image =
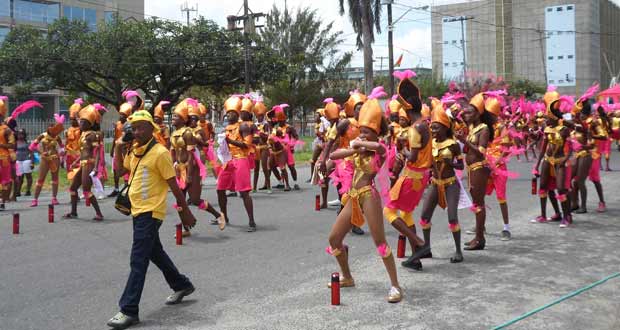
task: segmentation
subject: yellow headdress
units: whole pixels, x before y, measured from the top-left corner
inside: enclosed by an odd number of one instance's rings
[[[397,100],[398,96],[396,94],[395,96],[397,97],[392,97],[392,99],[390,99],[387,105],[390,114],[399,113],[402,108],[402,107],[401,103]]]
[[[91,125],[95,124],[98,120],[99,116],[99,114],[97,110],[94,105],[87,105],[86,107],[82,108],[79,112],[79,119],[83,119],[88,121]]]
[[[355,106],[360,103],[364,103],[369,98],[364,94],[362,93],[357,90],[350,92],[350,96],[344,105],[344,110],[347,117],[353,117],[354,115]]]
[[[83,103],[83,100],[80,98],[76,99],[75,99],[73,104],[69,107],[69,115],[70,119],[78,119],[78,114],[80,110]]]
[[[154,108],[154,112],[153,117],[164,119],[164,111],[163,107],[170,104],[170,102],[168,101],[160,101],[158,105]]]
[[[483,93],[479,93],[477,94],[471,98],[469,104],[475,107],[477,111],[481,114],[485,111],[485,102],[484,98]]]
[[[431,113],[430,109],[427,104],[423,104],[422,107],[421,114],[423,119],[429,118]]]
[[[129,123],[134,123],[140,121],[146,121],[150,123],[154,128],[154,132],[158,132],[160,128],[159,127],[154,121],[153,118],[149,112],[145,110],[141,110],[137,111],[128,118]]]
[[[241,110],[242,104],[241,98],[239,96],[233,95],[226,100],[224,104],[224,108],[225,112],[233,111],[239,114]]]
[[[501,107],[500,100],[494,97],[489,97],[485,102],[484,106],[486,110],[495,115],[495,116],[499,116],[501,111]]]
[[[243,98],[241,102],[241,107],[240,111],[243,112],[253,113],[254,104],[253,100],[247,95]]]
[[[189,120],[189,107],[187,103],[187,99],[180,102],[175,106],[174,110],[174,114],[178,115],[180,117],[186,122]]]
[[[366,102],[362,106],[359,115],[359,119],[358,121],[360,126],[367,127],[373,130],[379,135],[381,131],[381,125],[383,118],[383,112],[381,107],[378,101],[378,98],[387,95],[384,91],[382,86],[374,88],[370,96]]]
[[[446,127],[449,128],[451,127],[451,120],[444,109],[442,102],[440,100],[433,98],[431,102],[432,109],[431,114],[431,122],[434,123],[436,122],[441,124]]]
[[[338,104],[333,101],[333,98],[328,98],[323,101],[325,104],[324,108],[325,116],[328,120],[332,120],[340,118],[339,117],[339,108]]]
[[[133,106],[130,103],[126,102],[122,104],[121,105],[119,109],[119,113],[123,114],[127,117],[129,117],[131,115]]]
[[[254,105],[253,111],[256,116],[258,116],[265,115],[267,112],[267,108],[265,104],[264,104],[262,100],[258,100]]]

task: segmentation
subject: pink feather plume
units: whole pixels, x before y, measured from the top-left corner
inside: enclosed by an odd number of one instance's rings
[[[161,105],[162,107],[167,105],[170,104],[170,101],[167,101],[163,100],[165,101],[160,101],[159,103],[160,107]]]
[[[23,103],[16,108],[14,110],[10,117],[15,120],[22,114],[35,107],[43,108],[43,106],[39,103],[38,102],[33,100],[30,100]]]
[[[333,98],[329,97],[331,98],[327,98],[322,101],[327,104],[327,103],[331,103],[333,102]]]
[[[74,103],[77,104],[82,105],[84,102],[82,98],[78,98],[74,100]]]
[[[378,86],[374,88],[369,96],[369,99],[379,99],[379,98],[387,96],[387,94],[384,90],[384,87],[382,86]]]
[[[126,100],[127,100],[132,97],[139,97],[139,93],[135,91],[131,90],[128,90],[123,93]]]
[[[186,101],[188,105],[189,105],[195,108],[198,108],[198,101],[196,99],[188,98]]]
[[[503,95],[507,95],[507,91],[504,89],[505,90],[500,90],[488,91],[484,93],[485,95],[493,97],[498,98]]]
[[[97,111],[103,111],[104,113],[107,112],[107,109],[102,105],[98,103],[94,103],[96,104],[93,104],[93,108],[94,106]]]
[[[417,77],[417,75],[414,71],[408,70],[404,70],[406,71],[395,71],[393,74],[393,76],[401,80],[403,80]]]
[[[65,118],[65,116],[64,115],[60,115],[56,113],[54,114],[54,118],[56,122],[56,123],[63,124],[64,124]]]
[[[590,98],[595,95],[598,90],[599,90],[600,86],[598,83],[596,83],[587,90],[578,100],[580,102],[582,102]]]
[[[8,96],[6,96],[2,95],[1,97],[0,95],[0,100],[4,101],[5,102],[9,101],[8,100]]]
[[[548,85],[547,90],[547,92],[552,92],[557,90],[557,87],[554,85]]]

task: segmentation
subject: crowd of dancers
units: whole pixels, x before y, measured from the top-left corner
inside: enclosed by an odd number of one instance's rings
[[[402,298],[392,250],[385,240],[384,219],[408,241],[413,254],[401,264],[406,268],[422,270],[422,259],[432,258],[431,243],[432,218],[438,206],[447,212],[447,223],[456,247],[450,263],[464,262],[458,209],[468,208],[475,216],[475,227],[469,231],[474,237],[463,245],[466,251],[485,250],[486,196],[495,193],[503,219],[502,241],[511,239],[508,203],[506,193],[508,180],[519,176],[507,168],[512,157],[535,161],[532,171],[532,194],[538,194],[541,214],[530,222],[537,223],[557,221],[561,229],[571,226],[574,214],[587,213],[587,180],[593,181],[599,201],[597,211],[605,213],[606,207],[600,175],[604,158],[607,171],[612,141],[620,140],[620,107],[616,104],[618,96],[599,92],[596,84],[579,97],[560,95],[552,85],[540,100],[532,100],[520,95],[509,95],[503,84],[489,84],[479,91],[461,90],[453,83],[444,96],[423,98],[415,81],[415,73],[409,70],[394,73],[400,81],[395,95],[382,104],[387,95],[380,86],[366,95],[356,90],[340,105],[330,98],[324,100],[324,107],[317,109],[310,181],[321,188],[321,208],[328,208],[328,187],[333,186],[339,197],[340,210],[329,235],[327,253],[336,258],[341,270],[340,287],[355,286],[348,262],[349,248],[342,242],[349,232],[363,234],[362,226],[366,223],[391,281],[388,302],[399,302]],[[152,138],[168,149],[173,160],[177,183],[190,204],[214,217],[210,222],[223,230],[229,221],[227,199],[231,192],[240,194],[248,219],[247,232],[256,231],[252,193],[260,191],[272,194],[271,175],[278,179],[278,187],[286,191],[299,189],[294,152],[301,143],[294,127],[288,123],[285,104],[274,105],[270,111],[261,98],[250,95],[232,95],[224,103],[226,127],[218,134],[208,120],[209,110],[196,99],[187,98],[174,105],[164,100],[149,110],[158,129]],[[85,206],[94,208],[94,220],[103,220],[104,216],[98,202],[108,175],[101,120],[107,109],[99,104],[87,104],[77,98],[69,110],[70,128],[64,129],[64,116],[55,115],[55,124],[31,141],[16,125],[19,115],[41,104],[31,100],[19,106],[8,116],[8,99],[0,96],[0,209],[5,209],[5,203],[20,196],[26,178],[26,195],[30,196],[35,151],[40,155],[39,173],[31,206],[36,207],[47,174],[51,174],[52,204],[58,205],[59,167],[67,168],[71,208],[64,218],[78,218],[79,189]],[[139,93],[129,90],[123,93],[126,102],[120,106],[111,153],[114,190],[109,196],[120,194],[119,182],[130,177],[117,168],[132,149],[133,138],[130,122],[133,114],[144,110],[145,103]],[[215,178],[219,210],[202,196],[202,184],[210,169]],[[412,213],[422,203],[417,229]],[[547,199],[555,212],[547,217]],[[167,112],[171,112],[170,121],[165,121]],[[261,172],[264,184],[258,187]],[[191,235],[189,226],[182,235]]]

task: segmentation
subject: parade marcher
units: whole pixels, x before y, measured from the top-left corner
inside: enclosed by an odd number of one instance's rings
[[[331,153],[330,158],[337,159],[352,158],[354,165],[354,175],[350,190],[341,198],[344,205],[342,210],[338,215],[329,235],[329,245],[326,249],[327,253],[335,257],[341,269],[340,287],[354,287],[355,283],[350,270],[348,259],[349,252],[347,246],[343,244],[343,240],[353,225],[361,227],[366,219],[378,254],[382,259],[390,279],[391,286],[387,299],[390,303],[400,302],[403,294],[398,282],[395,263],[391,248],[387,244],[384,231],[380,193],[376,188],[375,179],[385,160],[386,151],[383,144],[379,142],[379,136],[387,135],[387,122],[383,115],[381,108],[376,98],[384,95],[382,87],[373,89],[369,100],[363,105],[359,115],[360,135],[351,141],[350,148],[341,148]],[[389,180],[386,176],[386,185],[389,186]]]
[[[464,145],[465,151],[465,157],[469,182],[469,190],[474,204],[471,208],[476,218],[475,238],[466,244],[465,250],[483,250],[486,244],[485,235],[484,237],[486,216],[485,198],[487,182],[491,173],[488,162],[486,158],[486,152],[489,142],[494,139],[494,133],[492,129],[494,123],[492,117],[485,109],[484,98],[481,92],[470,99],[469,105],[463,111],[463,118],[468,127],[468,132],[466,136],[462,131],[456,133],[457,139]]]
[[[48,172],[51,174],[52,196],[51,205],[59,205],[57,198],[59,179],[59,171],[61,163],[60,156],[63,145],[60,135],[64,129],[64,116],[59,116],[55,114],[56,123],[48,127],[47,131],[38,136],[32,143],[30,147],[31,150],[38,150],[40,156],[39,175],[36,183],[34,197],[30,206],[34,207],[38,206],[38,200]]]
[[[533,170],[533,174],[540,177],[539,192],[541,211],[541,215],[531,221],[534,223],[543,223],[549,221],[546,216],[546,206],[547,196],[553,194],[561,204],[561,219],[560,228],[568,227],[572,221],[572,217],[570,211],[570,201],[567,196],[570,186],[570,161],[569,161],[572,151],[570,147],[566,155],[566,144],[570,135],[570,129],[559,122],[563,116],[562,112],[559,110],[560,98],[559,94],[551,85],[547,92],[543,98],[546,106],[546,126],[544,132],[545,135],[539,156]],[[555,192],[557,189],[557,196]]]
[[[79,167],[80,149],[80,138],[81,132],[79,126],[79,121],[78,114],[84,101],[80,98],[75,100],[69,109],[69,118],[71,126],[65,131],[65,167],[68,176],[76,167]],[[74,168],[70,167],[74,165]]]
[[[401,79],[398,88],[398,101],[402,106],[400,120],[397,144],[404,146],[398,148],[397,158],[402,158],[404,164],[402,172],[393,185],[390,191],[390,198],[383,210],[384,216],[390,224],[409,240],[414,255],[418,247],[425,246],[425,254],[430,251],[430,247],[426,246],[423,240],[417,236],[413,212],[420,202],[429,179],[429,171],[432,160],[431,150],[432,146],[430,129],[421,115],[422,103],[419,89],[411,79],[415,74],[411,70],[394,74]],[[422,265],[418,258],[409,259],[401,264],[405,267],[421,270]]]
[[[78,217],[77,210],[77,205],[78,199],[77,192],[78,188],[82,187],[86,207],[92,205],[96,213],[94,220],[103,220],[103,216],[96,198],[91,191],[93,184],[93,179],[96,175],[100,160],[101,154],[99,151],[100,141],[98,134],[93,128],[100,119],[99,109],[104,107],[99,104],[93,104],[85,107],[79,111],[81,137],[80,135],[80,158],[75,162],[79,161],[79,168],[73,176],[69,190],[71,201],[71,211],[62,217],[69,219]]]
[[[217,179],[217,192],[219,205],[228,223],[229,219],[227,209],[227,201],[226,190],[232,190],[240,193],[242,199],[249,219],[249,225],[246,231],[251,232],[256,231],[256,224],[254,220],[253,204],[250,192],[252,188],[251,183],[251,179],[250,166],[248,158],[249,147],[252,143],[252,129],[247,125],[239,122],[239,118],[242,104],[242,100],[236,96],[231,96],[224,104],[224,109],[226,113],[228,124],[225,129],[225,134],[223,139],[221,140],[220,145],[224,144],[229,153],[230,159],[225,162],[222,170]]]
[[[447,208],[449,229],[452,233],[455,244],[455,255],[449,259],[451,263],[459,263],[463,261],[463,257],[461,249],[461,230],[458,218],[458,206],[461,189],[460,182],[457,178],[455,170],[462,170],[464,166],[460,146],[453,137],[452,120],[445,111],[440,100],[432,99],[433,104],[431,114],[432,150],[432,182],[428,196],[424,203],[420,223],[424,233],[424,239],[428,253],[430,252],[431,230],[431,220],[435,209],[438,205],[443,209]],[[421,258],[424,252],[421,248],[418,253],[414,254],[411,259]]]
[[[399,114],[402,106],[398,100],[398,95],[394,95],[386,104],[386,108],[389,122],[388,129],[388,133],[386,138],[387,150],[386,160],[387,166],[390,171],[390,179],[392,186],[396,181],[399,171],[395,174],[393,171],[395,165],[397,152],[397,140],[400,135],[401,129],[400,121],[401,119]]]
[[[272,194],[271,185],[271,169],[269,166],[269,160],[270,154],[268,142],[269,134],[271,130],[271,126],[267,120],[266,121],[267,108],[263,102],[262,98],[258,98],[253,109],[256,121],[255,121],[254,125],[256,129],[253,136],[253,143],[256,149],[256,157],[254,166],[253,189],[256,190],[264,190],[267,194]],[[264,177],[264,183],[261,188],[257,188],[259,176],[261,169]]]
[[[611,107],[610,117],[611,135],[612,140],[616,142],[616,146],[619,152],[620,150],[620,110],[617,109],[618,104],[612,104]]]
[[[609,149],[611,148],[606,144],[609,139],[607,127],[607,121],[606,114],[602,106],[596,104],[596,107],[598,118],[593,118],[590,124],[590,136],[593,140],[596,147],[592,152],[592,165],[588,174],[588,179],[594,184],[599,200],[597,212],[606,212],[606,207],[600,175],[601,165],[601,154],[598,148],[602,146]],[[599,141],[603,141],[603,143],[598,143]]]
[[[249,127],[251,131],[252,135],[252,142],[248,144],[248,159],[250,170],[254,170],[256,167],[255,161],[259,158],[256,155],[256,147],[254,143],[254,137],[258,132],[253,120],[254,102],[251,97],[250,94],[246,94],[242,100],[242,104],[240,112],[239,119],[241,123]],[[256,192],[257,191],[254,185],[252,192]]]
[[[166,305],[178,304],[187,296],[194,292],[195,288],[189,279],[178,271],[176,267],[163,248],[158,232],[165,218],[168,189],[172,192],[177,204],[176,210],[185,228],[189,229],[195,225],[196,220],[186,204],[184,195],[176,183],[174,170],[170,154],[165,147],[154,140],[153,132],[158,130],[158,126],[147,111],[141,110],[132,114],[129,120],[131,124],[134,143],[132,150],[125,158],[123,165],[120,158],[115,159],[120,176],[129,171],[131,183],[128,193],[131,204],[131,214],[133,218],[133,242],[131,250],[130,266],[131,270],[124,290],[119,302],[120,311],[106,324],[114,329],[124,329],[139,322],[139,306],[149,262],[153,262],[162,272],[167,283],[174,293],[165,300]]]
[[[333,151],[337,149],[339,139],[337,133],[337,126],[339,119],[339,105],[333,101],[333,98],[328,98],[323,101],[325,103],[324,107],[324,111],[326,122],[324,123],[325,127],[325,132],[323,148],[315,166],[315,177],[314,181],[320,186],[321,192],[321,198],[320,209],[325,209],[329,206],[327,200],[329,187],[330,177],[327,173],[330,173],[334,169],[334,164],[330,159],[326,160]],[[337,201],[340,202],[340,197]]]
[[[312,182],[312,177],[313,177],[316,164],[319,158],[322,153],[326,138],[327,129],[329,129],[330,125],[329,121],[325,117],[325,108],[320,108],[315,111],[315,119],[314,130],[315,138],[313,142],[313,150],[312,157],[310,163],[310,171],[311,169],[310,178],[305,182],[308,183]]]
[[[164,119],[164,107],[168,106],[171,103],[168,101],[160,101],[158,105],[154,108],[153,113],[153,119],[159,128],[154,134],[155,137],[158,142],[168,149],[170,149],[170,130],[166,124],[165,126]]]
[[[23,185],[24,176],[26,179],[26,191],[25,196],[30,196],[32,184],[33,183],[32,172],[34,168],[34,153],[30,150],[26,132],[25,129],[19,129],[16,135],[16,180],[16,197],[20,197]]]
[[[191,205],[197,206],[200,210],[204,210],[210,213],[215,218],[210,221],[211,224],[218,224],[221,231],[225,228],[226,223],[223,215],[214,208],[213,205],[206,200],[201,198],[202,188],[202,181],[206,176],[206,168],[201,159],[199,152],[200,148],[207,147],[208,142],[208,138],[205,132],[199,123],[201,113],[199,103],[193,99],[186,99],[185,101],[188,107],[189,121],[189,126],[192,131],[195,147],[193,150],[189,150],[193,155],[192,159],[191,171],[188,172],[189,181],[186,189]]]
[[[283,184],[284,191],[289,191],[291,190],[287,167],[288,163],[289,152],[287,152],[288,144],[285,140],[284,132],[279,125],[279,121],[286,120],[286,115],[283,109],[289,106],[286,104],[281,104],[272,107],[272,109],[267,115],[272,118],[272,129],[268,141],[270,148],[270,152],[271,156],[270,161],[271,167],[276,176]]]
[[[119,140],[123,134],[123,129],[128,117],[130,116],[133,111],[133,106],[128,102],[124,102],[119,108],[119,120],[115,123],[114,137],[114,141],[119,141]],[[125,153],[118,155],[120,154],[115,154],[115,148],[111,148],[110,153],[110,157],[113,161],[112,165],[113,169],[114,190],[107,197],[114,197],[118,195],[119,189],[119,182],[120,178],[118,174],[118,169],[116,167],[117,162],[113,160],[116,157],[123,157]],[[122,158],[120,163],[122,164]],[[124,178],[126,182],[127,178]]]
[[[275,118],[277,122],[277,126],[275,127],[276,133],[284,147],[284,151],[287,155],[286,156],[287,163],[286,164],[290,173],[290,177],[293,181],[293,189],[298,190],[300,189],[297,183],[297,172],[295,166],[294,148],[300,142],[298,141],[299,137],[294,127],[290,126],[287,122],[286,114],[284,110],[285,106],[281,105],[282,111],[275,111]],[[290,179],[289,181],[289,191],[290,189]]]
[[[501,232],[501,241],[507,241],[511,239],[509,219],[508,205],[506,193],[509,176],[507,165],[509,158],[512,154],[511,147],[514,148],[514,144],[510,136],[510,131],[506,124],[501,120],[500,115],[502,107],[499,94],[495,96],[491,95],[485,101],[485,108],[494,118],[495,123],[492,128],[494,139],[489,142],[487,149],[486,157],[489,162],[489,168],[491,169],[490,178],[487,184],[486,193],[489,196],[494,190],[499,204],[503,222],[503,228]],[[526,143],[525,137],[523,142]]]
[[[34,107],[44,108],[38,102],[30,100],[23,103],[14,109],[12,114],[9,117],[5,118],[8,112],[8,97],[4,96],[0,96],[0,189],[0,210],[5,210],[5,202],[9,201],[10,196],[13,184],[13,175],[12,162],[15,155],[16,142],[15,135],[13,130],[16,126],[16,121],[19,116]]]
[[[203,130],[202,136],[204,136],[205,141],[202,149],[205,156],[205,167],[208,161],[211,165],[211,170],[214,177],[216,178],[220,167],[217,162],[217,158],[215,154],[214,143],[215,133],[213,125],[207,118],[209,111],[206,106],[202,103],[198,103],[200,111],[200,118],[199,125]]]

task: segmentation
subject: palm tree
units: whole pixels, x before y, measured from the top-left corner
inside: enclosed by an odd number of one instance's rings
[[[365,91],[370,92],[373,87],[373,59],[372,44],[374,41],[374,30],[380,33],[381,0],[347,0],[349,18],[350,18],[354,32],[358,33],[356,42],[358,49],[363,49],[365,80]],[[340,8],[340,15],[344,15],[344,0],[339,0]]]

